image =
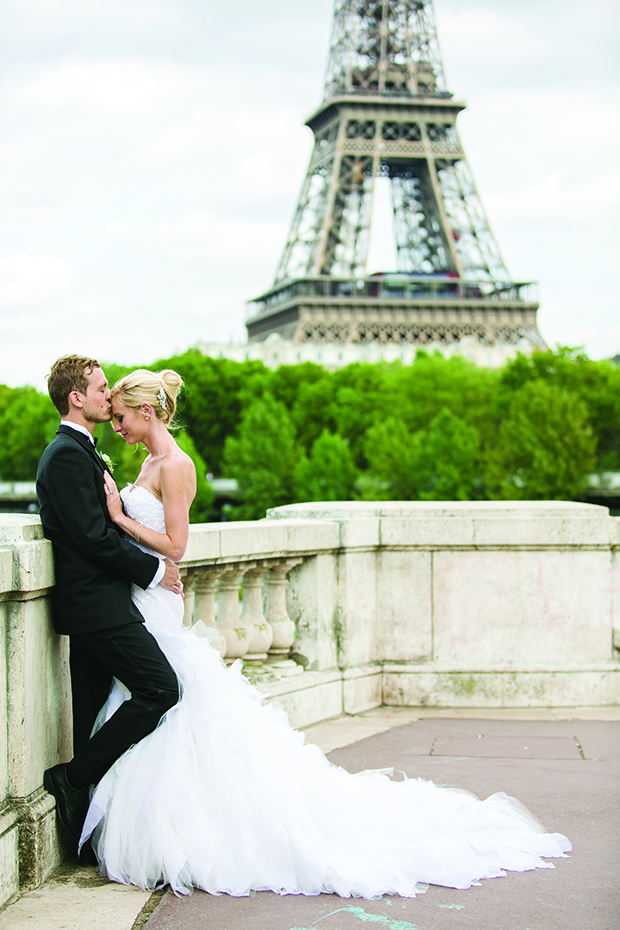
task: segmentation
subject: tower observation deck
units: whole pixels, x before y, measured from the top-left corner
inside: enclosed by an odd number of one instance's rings
[[[531,284],[512,282],[486,217],[456,129],[457,116],[465,107],[447,90],[433,16],[432,0],[336,0],[332,35],[323,102],[306,122],[316,137],[314,149],[273,286],[251,302],[246,324],[249,342],[263,341],[273,332],[294,343],[401,343],[440,348],[448,343],[475,342],[487,347],[545,347],[536,322],[537,305]],[[376,182],[379,177],[389,178],[397,268],[368,276],[367,263]]]

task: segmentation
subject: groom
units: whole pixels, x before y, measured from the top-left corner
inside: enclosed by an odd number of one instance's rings
[[[55,361],[48,380],[48,392],[62,419],[56,437],[42,455],[37,474],[37,491],[45,536],[52,541],[56,580],[52,598],[56,632],[69,635],[74,735],[74,758],[68,763],[58,764],[44,773],[44,787],[55,797],[58,816],[68,833],[78,842],[88,805],[88,786],[97,783],[118,757],[154,729],[162,715],[177,702],[179,694],[176,676],[131,599],[131,582],[143,588],[159,585],[181,593],[180,573],[174,562],[147,554],[130,543],[108,517],[104,487],[105,463],[95,449],[94,431],[97,424],[111,420],[111,395],[105,375],[95,359],[72,355]],[[113,675],[128,688],[132,695],[91,738],[92,726],[109,693]]]

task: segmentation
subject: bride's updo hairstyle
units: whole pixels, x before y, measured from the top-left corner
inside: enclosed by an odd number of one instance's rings
[[[170,425],[176,410],[176,397],[183,384],[181,376],[175,371],[168,369],[158,372],[154,372],[143,369],[137,369],[117,382],[111,390],[112,397],[115,397],[129,409],[139,410],[144,403],[152,406],[155,416],[166,426]]]

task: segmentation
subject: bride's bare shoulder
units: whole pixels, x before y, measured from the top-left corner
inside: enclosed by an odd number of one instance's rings
[[[177,473],[190,477],[195,475],[195,467],[193,462],[189,455],[183,451],[180,447],[177,446],[167,454],[163,460],[161,467],[166,474]]]

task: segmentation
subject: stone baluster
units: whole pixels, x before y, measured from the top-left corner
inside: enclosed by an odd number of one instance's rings
[[[241,623],[239,611],[239,581],[244,573],[245,567],[233,566],[227,566],[221,575],[218,582],[218,627],[226,639],[226,660],[232,660],[244,656],[248,651],[251,636]]]
[[[217,581],[224,572],[224,568],[209,568],[205,570],[201,570],[194,585],[194,623],[203,623],[210,638],[210,645],[219,651],[222,657],[226,655],[227,645],[225,635],[217,628],[215,596]]]
[[[184,602],[183,625],[191,628],[193,622],[194,600],[195,595],[194,591],[194,587],[198,577],[198,569],[193,567],[181,571],[181,579],[183,583]]]
[[[262,665],[267,658],[267,651],[271,646],[273,638],[273,629],[264,617],[262,599],[263,577],[266,571],[266,563],[259,563],[248,568],[243,577],[243,604],[242,623],[250,635],[250,640],[247,654],[243,658],[245,664],[256,665]]]
[[[273,630],[273,638],[271,646],[268,651],[268,664],[277,666],[281,673],[288,673],[293,674],[303,671],[302,666],[296,666],[294,662],[287,659],[296,636],[296,630],[295,625],[288,615],[286,605],[286,594],[287,574],[294,566],[301,563],[304,559],[284,560],[270,569],[265,576],[266,598],[265,618]]]

